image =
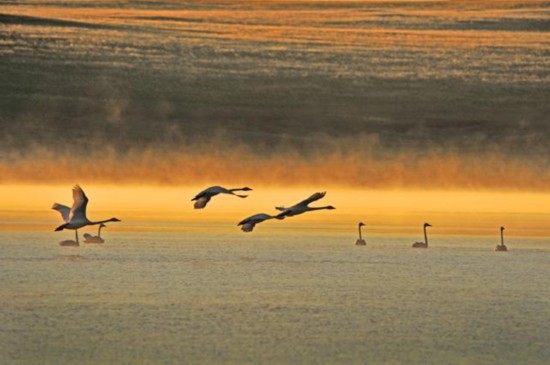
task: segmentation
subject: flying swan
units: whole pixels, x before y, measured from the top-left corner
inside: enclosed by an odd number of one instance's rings
[[[94,225],[110,222],[120,222],[119,218],[112,218],[100,221],[90,221],[86,216],[86,210],[88,199],[79,185],[75,185],[72,190],[73,200],[73,204],[68,213],[66,209],[68,207],[55,203],[52,208],[61,212],[62,216],[65,221],[65,224],[61,225],[54,230],[56,231],[60,231],[64,229],[68,229],[75,230],[76,245],[79,245],[78,233],[78,229],[85,226]],[[62,241],[61,244],[66,241]]]
[[[233,193],[236,191],[251,191],[252,189],[248,187],[229,189],[219,186],[213,186],[204,190],[195,196],[191,201],[195,201],[194,206],[195,209],[201,209],[205,207],[212,197],[217,195],[221,193],[226,194],[234,195],[244,199],[248,195],[241,195]]]
[[[51,209],[58,211],[61,215],[62,219],[65,223],[69,223],[69,216],[71,208],[67,206],[56,203],[54,203]],[[64,246],[79,246],[78,237],[76,234],[76,242],[75,240],[64,240],[59,242],[59,245]],[[75,234],[78,231],[76,230],[75,230]]]
[[[269,214],[259,213],[261,214],[256,214],[244,219],[236,225],[241,226],[242,231],[247,232],[252,232],[256,224],[263,222],[270,219],[277,218],[276,216],[268,215]],[[281,219],[283,218],[279,218],[277,219]]]
[[[285,217],[289,217],[297,215],[310,211],[327,209],[332,210],[336,208],[332,206],[314,207],[308,207],[309,204],[322,198],[325,196],[326,192],[317,192],[306,199],[300,202],[295,205],[288,208],[280,207],[276,207],[277,210],[282,211],[275,217],[279,219],[284,219]]]

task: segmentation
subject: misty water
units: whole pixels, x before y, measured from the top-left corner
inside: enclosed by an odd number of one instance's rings
[[[0,296],[0,364],[185,364],[227,363],[240,364],[278,363],[493,364],[547,364],[550,358],[550,292],[548,288],[550,248],[545,240],[513,237],[508,240],[509,253],[493,253],[499,237],[433,236],[429,250],[411,249],[411,242],[422,237],[414,235],[366,235],[367,247],[354,246],[355,234],[317,230],[257,231],[247,234],[229,229],[212,232],[104,232],[106,244],[71,248],[58,246],[57,241],[72,237],[71,232],[0,231],[1,290]]]
[[[434,178],[417,180],[416,159],[437,149],[482,162],[481,172],[515,171],[506,178],[496,177],[491,186],[517,186],[529,176],[522,168],[534,168],[527,187],[547,187],[548,178],[540,176],[547,170],[550,103],[548,23],[550,4],[544,1],[523,0],[470,2],[410,1],[285,1],[250,2],[228,1],[70,1],[9,1],[0,11],[0,130],[0,166],[3,177],[31,181],[56,181],[52,176],[79,178],[84,175],[103,181],[147,181],[188,183],[217,169],[195,167],[197,173],[180,173],[182,162],[172,162],[178,155],[193,155],[185,163],[191,169],[206,156],[215,157],[205,165],[209,168],[220,154],[234,156],[239,168],[252,157],[237,154],[241,148],[251,147],[254,156],[275,157],[292,152],[304,158],[320,152],[324,163],[327,155],[351,154],[353,162],[388,159],[402,152],[409,158],[394,168],[409,164],[413,172],[399,184],[411,186],[446,185],[475,186],[483,173],[467,175],[477,164],[468,162],[443,183]],[[360,186],[374,186],[388,171],[384,169],[361,181]],[[274,165],[267,170],[256,168],[252,174],[273,182]],[[82,158],[80,165],[64,168],[67,155]],[[23,166],[38,164],[43,171],[53,165],[51,173],[37,174]],[[498,151],[506,164],[496,166],[493,153]],[[359,173],[351,173],[339,182],[357,181]],[[280,180],[287,182],[289,177],[281,173]],[[297,159],[291,153],[286,162]],[[143,170],[154,171],[143,177]],[[105,163],[98,169],[98,159]]]

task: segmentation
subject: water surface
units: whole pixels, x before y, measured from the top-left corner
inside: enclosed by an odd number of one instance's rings
[[[550,358],[550,294],[548,290],[550,248],[542,239],[510,238],[508,253],[493,253],[495,239],[486,237],[434,236],[429,250],[412,250],[409,244],[420,237],[403,235],[367,236],[367,247],[355,247],[353,235],[320,231],[287,231],[274,234],[259,231],[249,235],[234,233],[105,232],[106,243],[102,246],[58,247],[57,241],[67,238],[52,232],[0,231],[1,288],[0,295],[0,363],[21,364],[124,363],[128,364],[219,363],[296,363],[519,364],[546,364]]]

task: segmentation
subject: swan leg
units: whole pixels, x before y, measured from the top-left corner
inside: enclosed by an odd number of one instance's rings
[[[76,243],[79,244],[78,234],[78,230],[76,228],[75,231],[75,235]]]

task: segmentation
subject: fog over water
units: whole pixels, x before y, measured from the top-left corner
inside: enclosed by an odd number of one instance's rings
[[[549,4],[542,1],[441,2],[359,1],[355,2],[273,1],[252,4],[226,1],[189,2],[171,1],[130,2],[120,1],[31,2],[7,2],[0,11],[0,129],[0,169],[3,181],[74,180],[69,168],[48,178],[27,172],[77,158],[84,170],[109,170],[109,164],[134,166],[124,176],[129,181],[149,179],[170,182],[160,165],[167,164],[170,171],[185,161],[220,167],[220,155],[234,163],[250,161],[262,179],[285,182],[285,174],[269,174],[286,160],[320,168],[327,159],[345,175],[335,183],[370,184],[356,179],[354,169],[371,170],[378,176],[384,169],[375,164],[387,164],[392,174],[371,186],[421,186],[427,183],[412,178],[422,165],[448,177],[432,186],[493,187],[545,190],[549,187],[548,162],[550,75],[548,35]],[[196,173],[183,175],[179,180],[215,178],[210,173],[198,178]],[[116,174],[103,174],[95,179],[116,180]]]

